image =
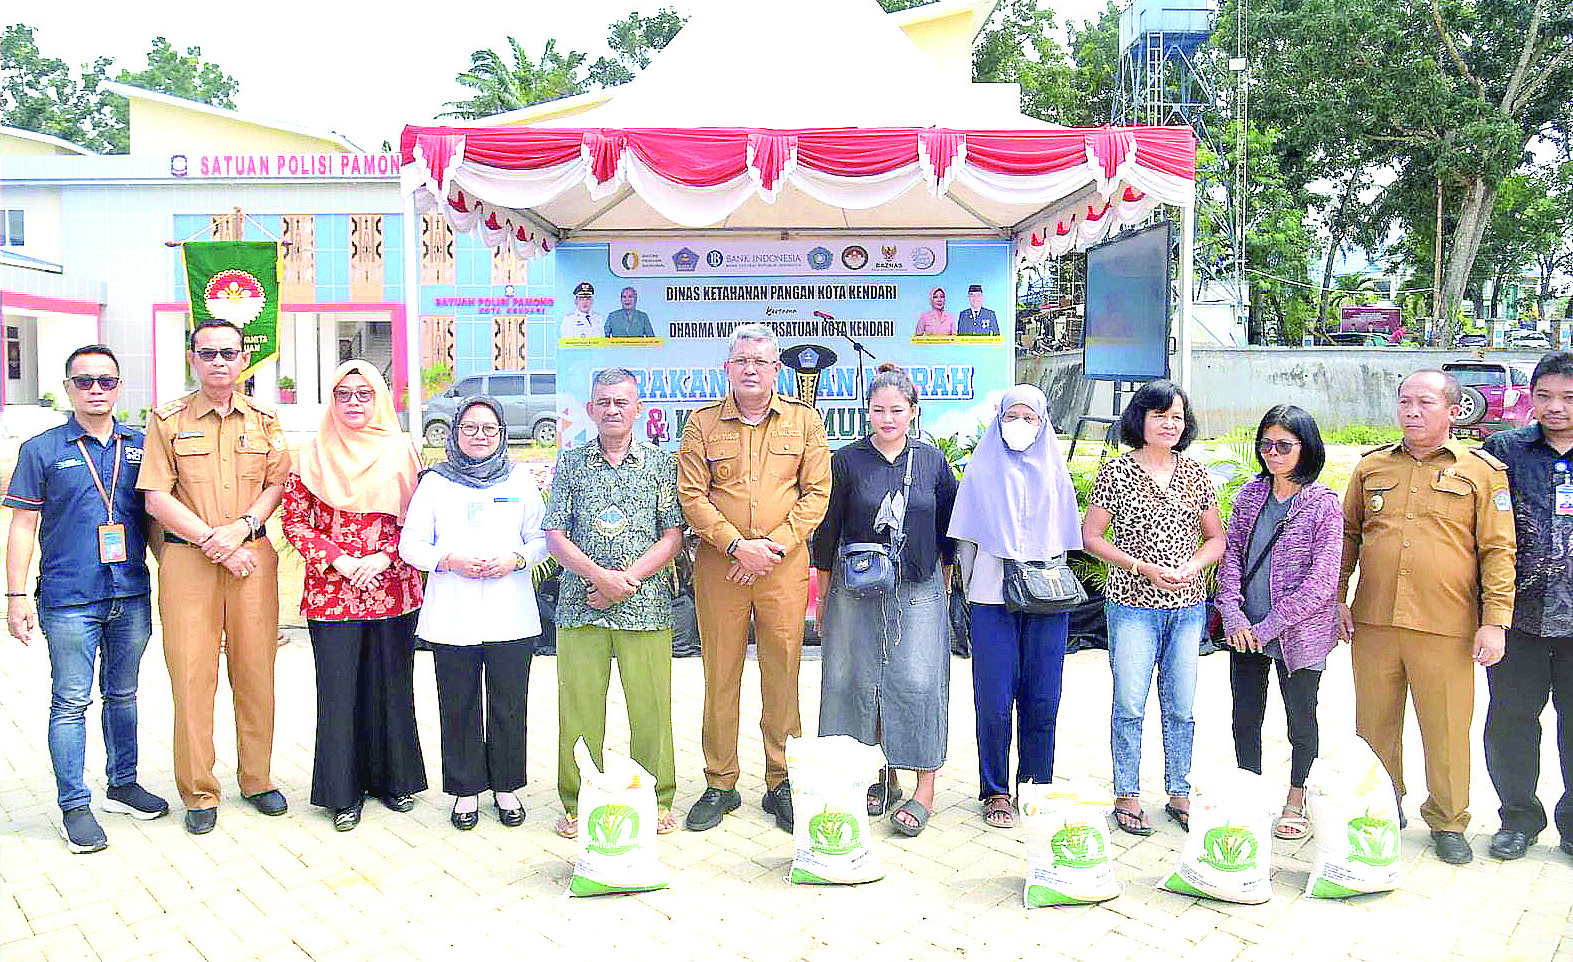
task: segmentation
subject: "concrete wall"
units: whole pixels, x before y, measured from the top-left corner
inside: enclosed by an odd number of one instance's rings
[[[1293,403],[1310,411],[1325,432],[1360,425],[1390,428],[1396,425],[1396,392],[1403,377],[1415,370],[1469,357],[1469,352],[1396,348],[1198,348],[1193,351],[1193,380],[1190,391],[1205,436],[1216,437],[1240,429],[1254,429],[1266,408],[1279,403]],[[1017,380],[1040,385],[1049,397],[1051,417],[1064,434],[1072,430],[1077,417],[1085,412],[1103,416],[1111,410],[1110,386],[1104,382],[1093,383],[1081,378],[1080,352],[1065,352],[1051,355],[1017,359]],[[1491,351],[1490,359],[1534,363],[1541,356],[1535,353]],[[1083,437],[1095,436],[1090,427]]]

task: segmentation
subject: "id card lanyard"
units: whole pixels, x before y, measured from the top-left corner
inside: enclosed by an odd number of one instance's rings
[[[89,456],[83,442],[79,439],[76,444],[106,509],[106,522],[97,528],[100,562],[104,564],[124,563],[128,557],[125,527],[123,523],[115,522],[113,512],[113,492],[118,489],[118,479],[122,462],[123,439],[116,439],[114,462],[111,484],[107,492],[97,471],[95,460]]]
[[[1569,471],[1569,464],[1566,460],[1555,462],[1553,479],[1554,487],[1554,515],[1558,517],[1573,517],[1573,475]]]

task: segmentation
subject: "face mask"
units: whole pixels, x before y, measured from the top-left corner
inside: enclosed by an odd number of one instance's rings
[[[1039,432],[1039,426],[1019,419],[1003,423],[1000,428],[1003,441],[1011,450],[1019,452],[1024,451],[1036,440]]]

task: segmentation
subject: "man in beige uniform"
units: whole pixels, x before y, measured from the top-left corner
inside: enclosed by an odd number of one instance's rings
[[[830,460],[822,419],[814,409],[774,392],[781,366],[776,338],[767,327],[751,323],[734,330],[725,367],[731,392],[723,402],[698,409],[684,427],[679,458],[678,497],[685,517],[701,539],[693,575],[706,685],[702,733],[708,787],[687,815],[686,828],[697,832],[711,828],[742,803],[735,786],[740,773],[737,749],[741,684],[750,615],[754,618],[763,705],[761,723],[766,759],[764,807],[786,831],[792,829],[792,807],[785,760],[785,738],[801,734],[798,698],[799,663],[807,602],[809,537],[829,506]]]
[[[1428,798],[1419,811],[1430,828],[1439,859],[1456,865],[1472,860],[1472,852],[1463,832],[1469,822],[1470,727],[1474,705],[1475,662],[1488,667],[1503,657],[1505,627],[1511,623],[1514,596],[1516,535],[1504,464],[1491,455],[1449,439],[1461,396],[1457,381],[1440,371],[1423,370],[1409,376],[1400,387],[1398,413],[1404,441],[1369,451],[1355,467],[1344,499],[1344,537],[1339,599],[1347,597],[1348,582],[1358,562],[1361,572],[1352,607],[1339,604],[1340,631],[1351,640],[1357,729],[1384,764],[1401,802],[1404,792],[1402,742],[1406,693],[1412,698],[1423,741]]]
[[[242,795],[265,815],[284,815],[288,803],[270,779],[274,715],[274,676],[278,620],[277,556],[265,534],[264,522],[278,508],[289,469],[289,454],[275,414],[235,389],[235,380],[249,366],[239,328],[227,322],[208,320],[193,330],[188,360],[201,384],[201,390],[160,407],[151,416],[137,487],[146,493],[146,511],[165,528],[159,566],[159,608],[174,705],[174,750],[177,787],[188,810],[184,824],[191,834],[204,834],[214,828],[220,787],[214,774],[213,715],[221,640],[234,702],[239,782]]]

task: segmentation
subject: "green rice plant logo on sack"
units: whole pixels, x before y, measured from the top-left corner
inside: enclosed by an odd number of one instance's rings
[[[1254,834],[1247,828],[1227,824],[1208,830],[1203,837],[1202,852],[1198,860],[1202,863],[1223,872],[1242,872],[1256,867],[1259,844]]]
[[[1054,834],[1050,843],[1056,865],[1071,868],[1088,868],[1102,864],[1107,860],[1102,834],[1087,823],[1067,821],[1062,829]]]
[[[1376,867],[1385,867],[1395,862],[1398,857],[1400,844],[1399,832],[1393,821],[1368,812],[1348,822],[1349,859]]]
[[[589,816],[586,829],[588,838],[586,850],[593,853],[610,856],[623,855],[636,847],[639,829],[639,816],[636,810],[630,806],[615,804],[608,804],[595,808]]]
[[[828,809],[809,818],[808,831],[813,851],[826,855],[844,855],[857,850],[860,846],[859,830],[855,816],[844,812],[832,812]]]

